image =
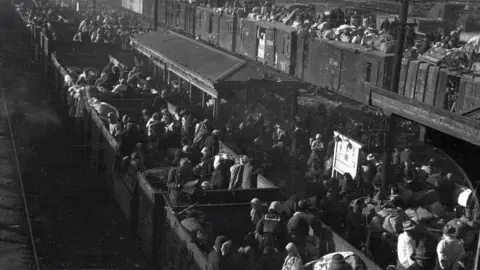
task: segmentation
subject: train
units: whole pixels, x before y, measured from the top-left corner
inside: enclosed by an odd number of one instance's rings
[[[40,61],[45,77],[45,86],[51,89],[53,101],[61,104],[63,114],[75,118],[78,130],[85,140],[85,158],[91,160],[91,163],[103,180],[97,187],[103,189],[116,201],[123,213],[130,228],[140,241],[142,249],[153,267],[173,269],[208,269],[206,255],[195,243],[191,236],[181,224],[181,216],[184,210],[193,208],[204,213],[213,225],[215,234],[227,234],[234,238],[246,231],[252,226],[247,224],[250,207],[249,201],[255,197],[266,203],[273,201],[283,201],[287,199],[283,190],[277,187],[260,175],[257,188],[249,190],[233,190],[200,191],[196,196],[194,205],[171,206],[165,192],[164,185],[169,166],[161,166],[132,176],[121,173],[115,167],[118,147],[118,143],[109,133],[104,122],[93,108],[86,104],[80,112],[78,103],[69,103],[65,78],[73,70],[93,69],[99,71],[108,63],[119,65],[131,61],[132,53],[114,45],[106,44],[84,44],[71,41],[75,28],[71,25],[56,24],[49,29],[28,28],[28,40],[32,46],[32,57]],[[354,251],[370,269],[381,269],[370,260],[327,226],[322,223],[322,236],[325,240],[319,248],[323,254],[340,251]],[[115,105],[120,112],[139,112],[144,108],[151,106],[152,96],[144,95],[134,98],[113,99],[105,98],[101,100]],[[223,144],[221,150],[235,157],[235,153]],[[79,118],[72,115],[72,110],[84,116]],[[55,31],[57,37],[52,39],[50,31]],[[174,110],[175,104],[169,104],[169,109]]]
[[[308,34],[300,33],[296,29],[282,23],[252,20],[235,15],[221,14],[212,8],[204,7],[189,3],[170,0],[158,0],[158,9],[155,11],[155,0],[136,0],[142,2],[142,12],[136,10],[136,14],[151,22],[157,18],[158,25],[199,41],[218,49],[246,59],[256,61],[317,87],[335,92],[364,104],[369,104],[370,94],[370,86],[390,90],[394,54],[369,50],[359,45],[319,39]],[[403,63],[399,94],[423,103],[445,110],[461,113],[480,106],[480,94],[476,91],[480,86],[480,82],[478,74],[449,67],[443,62],[447,52],[440,52],[429,58],[416,59],[404,58]],[[416,30],[423,33],[440,29],[450,29],[454,19],[447,5],[432,7],[431,13],[436,11],[443,20],[418,18],[411,18],[417,23]],[[454,97],[457,105],[453,110],[447,99],[452,99],[445,91],[450,81],[461,81],[454,86],[458,94]],[[377,24],[384,18],[394,15],[376,14]]]

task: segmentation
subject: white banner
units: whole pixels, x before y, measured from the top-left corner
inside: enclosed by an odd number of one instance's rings
[[[334,150],[332,175],[334,177],[336,172],[342,174],[349,173],[355,179],[357,172],[360,165],[361,150],[363,145],[356,141],[336,131],[334,132],[335,146]]]

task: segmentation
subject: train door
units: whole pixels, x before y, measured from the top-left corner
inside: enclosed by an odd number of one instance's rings
[[[265,61],[265,49],[266,33],[266,29],[264,28],[260,28],[260,26],[257,30],[257,34],[256,38],[257,42],[257,51],[256,56],[257,54],[257,60],[263,62]]]
[[[267,28],[265,34],[265,56],[264,58],[268,65],[274,67],[276,67],[277,59],[277,51],[275,47],[276,33],[276,29],[274,28]]]

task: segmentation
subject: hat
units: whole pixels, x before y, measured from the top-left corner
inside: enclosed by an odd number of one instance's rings
[[[216,240],[215,241],[215,245],[214,247],[217,252],[220,252],[222,246],[226,241],[227,243],[227,237],[225,236],[217,236]]]
[[[346,263],[343,255],[339,254],[336,254],[332,256],[328,269],[331,270],[342,270],[346,268]]]
[[[371,153],[367,155],[367,160],[370,161],[374,160],[375,158],[373,154]]]
[[[219,135],[220,134],[220,130],[213,130],[212,134],[215,135]]]
[[[269,207],[269,211],[272,210],[278,213],[281,213],[282,211],[281,207],[281,203],[279,201],[275,201],[271,203]]]
[[[261,203],[259,199],[257,198],[253,198],[250,203],[253,205],[256,205]]]
[[[444,226],[443,230],[443,234],[447,236],[453,237],[457,237],[458,235],[458,229],[454,226],[451,225],[453,224],[448,223]]]
[[[153,79],[151,77],[147,77],[146,80],[147,81],[152,81]]]
[[[403,229],[403,231],[410,231],[415,229],[416,227],[416,225],[411,221],[406,221],[402,223]]]
[[[322,139],[322,135],[320,134],[316,134],[315,139],[318,140]]]
[[[411,255],[411,259],[414,260],[428,260],[432,259],[432,257],[427,250],[424,242],[422,241],[420,241],[417,246],[413,254]]]

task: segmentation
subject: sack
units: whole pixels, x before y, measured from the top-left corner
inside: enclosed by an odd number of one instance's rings
[[[398,187],[400,192],[400,196],[401,196],[403,201],[405,205],[407,205],[411,202],[413,195],[413,191],[404,187],[400,185]]]
[[[403,222],[408,220],[409,219],[407,215],[406,214],[399,211],[398,212],[393,214],[386,217],[383,224],[383,228],[388,232],[392,234],[397,235],[401,233],[403,229]]]
[[[417,223],[421,222],[420,221],[420,219],[419,215],[415,209],[409,209],[405,210],[406,215],[413,221]]]
[[[438,218],[438,217],[442,218],[441,217],[445,216],[445,212],[446,212],[444,207],[441,203],[437,201],[428,206],[426,209],[427,210],[433,214],[434,216]]]
[[[433,220],[435,218],[434,215],[424,208],[420,207],[418,207],[416,211],[420,222]]]
[[[438,193],[434,190],[421,190],[423,191],[415,192],[413,194],[413,203],[420,206],[428,206],[435,202],[439,201],[439,197]]]

